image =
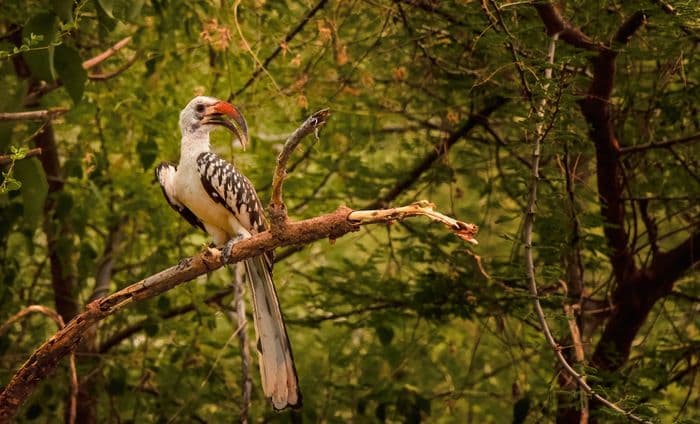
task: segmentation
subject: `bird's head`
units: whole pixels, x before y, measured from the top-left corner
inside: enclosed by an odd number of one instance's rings
[[[180,126],[183,136],[190,134],[202,134],[207,135],[218,126],[222,126],[226,128],[236,135],[245,149],[248,139],[248,131],[246,122],[238,108],[230,103],[210,97],[202,96],[198,96],[191,100],[185,108],[180,112]]]

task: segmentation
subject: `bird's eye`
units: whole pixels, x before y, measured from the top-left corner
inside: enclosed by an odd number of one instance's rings
[[[204,112],[205,108],[205,107],[202,103],[196,105],[196,111],[200,113]]]

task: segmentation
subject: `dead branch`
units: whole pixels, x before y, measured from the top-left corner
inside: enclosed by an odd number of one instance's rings
[[[40,155],[42,153],[42,149],[40,148],[34,148],[27,151],[23,158],[26,158]],[[12,155],[0,155],[0,166],[6,165],[12,163],[13,159],[12,160]]]
[[[55,108],[51,109],[19,112],[4,112],[0,113],[0,121],[9,121],[32,120],[36,120],[41,121],[53,119],[67,112],[69,110],[65,108]]]
[[[299,128],[292,133],[285,143],[277,159],[277,164],[273,176],[271,202],[269,208],[273,226],[282,224],[287,218],[286,208],[282,198],[282,185],[287,173],[286,168],[287,163],[292,153],[296,148],[304,137],[313,132],[325,124],[330,114],[329,109],[323,109],[311,115]]]
[[[456,220],[438,212],[434,211],[434,205],[426,201],[420,201],[408,206],[387,209],[375,210],[361,210],[352,212],[348,216],[348,220],[364,224],[386,222],[397,220],[402,220],[407,217],[420,216],[425,216],[433,220],[441,223],[458,236],[464,240],[473,244],[479,244],[474,237],[478,231],[478,227],[473,224],[468,224]]]

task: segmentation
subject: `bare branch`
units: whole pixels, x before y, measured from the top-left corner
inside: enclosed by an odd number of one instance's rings
[[[40,155],[42,153],[42,149],[40,148],[34,148],[27,151],[23,158],[26,158]],[[12,155],[0,155],[0,166],[6,165],[7,164],[12,163],[13,159],[12,160]]]
[[[559,38],[571,45],[589,50],[600,50],[604,47],[602,45],[594,42],[585,34],[571,24],[568,20],[563,17],[559,8],[550,2],[535,2],[533,5],[537,11],[546,27],[547,33],[551,36],[558,34]]]
[[[53,119],[67,112],[69,110],[65,108],[52,108],[54,109],[39,110],[20,112],[4,112],[0,113],[0,121],[9,121],[32,120],[37,120],[41,121]]]
[[[0,328],[0,337],[7,332],[14,323],[32,313],[39,313],[44,315],[51,319],[61,331],[65,326],[64,321],[56,311],[42,305],[30,305],[9,318]],[[70,383],[71,387],[70,396],[69,424],[74,424],[76,419],[77,407],[77,398],[79,389],[79,385],[77,375],[77,369],[75,363],[75,352],[70,352],[69,360],[70,376],[71,374]],[[2,417],[0,412],[0,419]]]
[[[401,220],[407,217],[420,216],[425,216],[435,221],[440,222],[459,237],[473,244],[479,244],[474,237],[478,231],[478,227],[473,224],[469,224],[456,220],[438,212],[434,211],[434,205],[426,201],[420,201],[408,206],[387,209],[375,210],[361,210],[352,212],[348,216],[348,220],[364,224]]]
[[[637,30],[646,24],[646,14],[642,11],[637,11],[628,18],[620,27],[614,37],[613,40],[614,43],[622,44],[626,44],[631,38]]]
[[[689,136],[677,139],[658,142],[653,142],[634,146],[624,147],[620,149],[620,154],[623,155],[643,152],[654,149],[671,147],[678,144],[682,144],[695,142],[700,140],[700,134],[695,134]]]
[[[303,138],[315,131],[325,124],[330,114],[329,109],[323,109],[313,114],[298,128],[292,133],[285,143],[277,159],[277,164],[273,176],[271,202],[269,208],[273,225],[278,225],[283,223],[287,218],[286,209],[282,197],[282,185],[287,173],[286,168],[287,163],[291,155]]]
[[[115,77],[119,75],[129,69],[137,60],[140,55],[136,54],[119,68],[111,72],[107,73],[103,73],[89,74],[88,79],[95,81],[104,81]]]
[[[127,327],[103,341],[98,350],[99,353],[106,353],[112,348],[133,335],[143,330],[149,320],[148,318]],[[173,318],[195,311],[197,308],[194,302],[178,307],[174,308],[160,315],[159,318],[164,320]],[[234,291],[233,287],[229,287],[216,293],[202,301],[206,304],[219,303],[225,297]]]
[[[105,61],[128,44],[132,40],[132,36],[127,36],[103,52],[94,57],[83,62],[82,67],[86,70],[90,69]]]

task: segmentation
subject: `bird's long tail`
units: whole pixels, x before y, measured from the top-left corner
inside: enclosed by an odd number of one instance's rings
[[[263,391],[266,397],[270,399],[274,408],[280,410],[289,407],[296,408],[301,406],[302,396],[299,387],[298,378],[293,358],[291,347],[270,270],[262,255],[245,261],[246,270],[251,284],[254,312],[254,322],[257,338],[257,347]]]

